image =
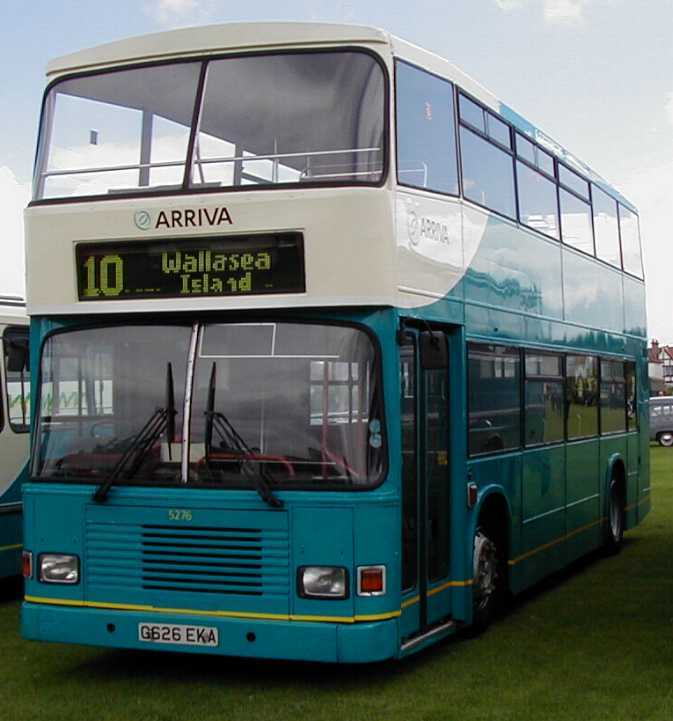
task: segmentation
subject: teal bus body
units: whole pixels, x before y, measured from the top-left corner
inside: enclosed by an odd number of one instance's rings
[[[95,486],[30,483],[24,486],[24,509],[27,538],[44,538],[43,546],[80,556],[84,567],[95,560],[86,548],[86,535],[98,519],[114,518],[115,537],[134,549],[140,539],[123,536],[125,525],[165,521],[169,508],[189,508],[198,526],[249,524],[281,528],[288,545],[287,597],[280,613],[277,603],[253,606],[247,601],[223,604],[197,594],[167,593],[157,595],[106,586],[97,579],[49,593],[49,606],[31,602],[45,597],[45,587],[34,578],[27,580],[22,629],[27,638],[142,649],[137,636],[137,623],[158,616],[164,624],[196,623],[219,628],[229,655],[320,661],[366,662],[404,655],[401,641],[418,627],[418,606],[412,593],[392,592],[381,598],[350,598],[343,602],[298,599],[292,570],[306,562],[344,565],[350,569],[373,562],[387,565],[389,589],[400,589],[400,465],[394,461],[401,456],[399,380],[399,350],[396,334],[401,318],[443,323],[451,320],[450,354],[452,386],[449,417],[459,419],[466,413],[459,379],[466,374],[465,342],[470,339],[512,343],[538,348],[548,347],[550,337],[510,333],[487,336],[484,327],[491,323],[525,326],[523,318],[491,308],[448,300],[436,304],[430,313],[410,315],[394,309],[368,310],[346,314],[297,314],[303,319],[338,320],[366,325],[377,337],[382,351],[389,467],[383,486],[363,493],[281,492],[287,510],[270,512],[252,491],[197,491],[189,489],[116,488],[107,508],[98,507],[90,500]],[[472,611],[472,548],[465,540],[473,537],[483,503],[495,497],[504,499],[511,526],[509,554],[511,591],[518,592],[603,544],[608,482],[615,462],[628,468],[626,528],[636,526],[649,511],[650,501],[645,485],[648,471],[648,443],[646,435],[634,432],[468,460],[464,424],[456,421],[450,426],[451,476],[471,479],[479,486],[479,500],[471,510],[465,506],[465,482],[451,483],[449,503],[450,548],[462,551],[452,552],[449,585],[428,599],[443,617],[449,607],[453,617],[469,625]],[[565,335],[562,345],[554,341],[555,350],[642,356],[643,342],[608,333],[593,335],[559,322],[556,331]],[[639,402],[641,429],[646,427],[647,367],[645,359],[639,366]],[[54,327],[64,328],[73,321],[36,320],[32,326],[33,347]],[[223,650],[185,647],[180,650],[219,653]],[[590,504],[575,504],[593,491],[596,497]],[[433,638],[414,647],[414,652],[438,639]],[[464,314],[473,319],[474,327],[462,320]]]
[[[280,481],[272,489],[284,505],[275,509],[252,488],[217,489],[177,484],[115,483],[102,504],[92,498],[100,482],[43,480],[35,472],[46,442],[33,428],[33,477],[23,486],[25,547],[32,563],[22,613],[22,634],[29,639],[113,647],[221,654],[244,657],[365,663],[412,654],[473,623],[481,626],[476,596],[475,549],[485,529],[498,547],[498,581],[515,594],[609,542],[614,485],[617,481],[624,530],[638,525],[649,511],[648,397],[644,282],[558,241],[456,198],[448,201],[465,217],[484,221],[478,245],[457,282],[445,294],[429,293],[422,304],[372,302],[238,309],[229,307],[151,312],[140,303],[129,313],[110,310],[95,316],[44,309],[31,317],[31,368],[44,368],[45,349],[52,339],[80,329],[185,322],[249,325],[295,323],[342,325],[367,331],[378,360],[382,430],[368,421],[369,448],[382,448],[381,476],[368,488],[284,489]],[[253,543],[261,592],[213,592],[214,562],[199,555],[184,583],[171,570],[206,549],[216,558],[224,538],[246,554]],[[590,400],[589,384],[580,395],[595,412],[597,431],[569,440],[569,365],[588,357],[596,360],[595,392],[606,401]],[[346,569],[343,597],[310,598],[299,588],[302,569],[315,566]],[[42,554],[66,554],[79,560],[75,583],[47,583],[39,577]],[[561,370],[545,382],[563,392],[549,400],[525,369],[529,358],[554,354]],[[177,643],[170,633],[180,625],[217,633],[217,643]],[[385,568],[381,593],[360,593],[360,568]],[[490,363],[503,369],[475,387],[470,386],[471,367],[483,369]],[[621,393],[619,429],[610,431],[609,397]],[[424,347],[446,344],[446,357],[434,367],[427,362]],[[503,106],[501,116],[523,133],[527,123]],[[151,553],[161,553],[163,577],[147,570]],[[34,379],[33,417],[38,419],[42,377]],[[517,381],[503,394],[497,381],[510,373]],[[485,398],[492,392],[503,410],[492,413]],[[528,438],[549,432],[555,437],[543,443],[530,443]],[[156,638],[142,638],[147,624],[159,625]],[[481,361],[478,353],[501,355],[504,361]],[[546,420],[547,412],[560,418],[555,429]],[[615,383],[608,382],[608,368],[618,369]],[[576,414],[583,424],[587,411],[580,407]],[[142,201],[127,201],[132,208],[143,208]]]

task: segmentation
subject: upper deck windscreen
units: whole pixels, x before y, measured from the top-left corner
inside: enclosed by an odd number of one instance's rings
[[[232,57],[208,61],[201,97],[198,91],[203,62],[174,63],[94,74],[63,80],[50,87],[45,102],[36,170],[34,199],[47,199],[180,190],[189,187],[207,189],[301,183],[379,183],[384,170],[385,80],[380,64],[368,53],[354,51],[280,53]]]

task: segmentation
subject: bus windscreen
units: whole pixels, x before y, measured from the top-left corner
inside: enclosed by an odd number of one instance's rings
[[[199,485],[214,487],[250,487],[256,476],[270,478],[269,484],[284,488],[345,488],[370,486],[379,481],[383,467],[384,441],[380,383],[375,348],[368,334],[356,328],[331,324],[277,322],[197,323],[198,331],[188,325],[138,325],[106,326],[56,333],[45,340],[41,361],[41,382],[33,477],[42,480],[124,484]],[[188,474],[184,476],[183,453],[189,453]],[[199,340],[189,342],[196,331]]]

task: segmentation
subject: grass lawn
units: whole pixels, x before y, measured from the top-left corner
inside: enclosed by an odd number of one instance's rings
[[[653,509],[643,525],[629,532],[621,555],[611,558],[591,557],[517,600],[509,614],[480,638],[469,640],[451,639],[409,661],[365,667],[346,667],[245,661],[163,653],[124,652],[22,641],[18,632],[20,602],[13,598],[0,599],[0,720],[12,721],[31,719],[79,721],[132,720],[262,721],[268,719],[359,721],[363,719],[389,720],[434,719],[541,721],[673,720],[673,449],[652,448]]]

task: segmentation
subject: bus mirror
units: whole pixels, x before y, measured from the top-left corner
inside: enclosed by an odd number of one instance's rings
[[[11,372],[21,372],[29,369],[29,362],[28,345],[27,341],[22,342],[17,340],[13,340],[8,343],[7,360],[7,370]]]
[[[448,368],[448,347],[446,335],[439,331],[425,331],[420,334],[420,345],[421,367],[425,370],[435,370]]]

